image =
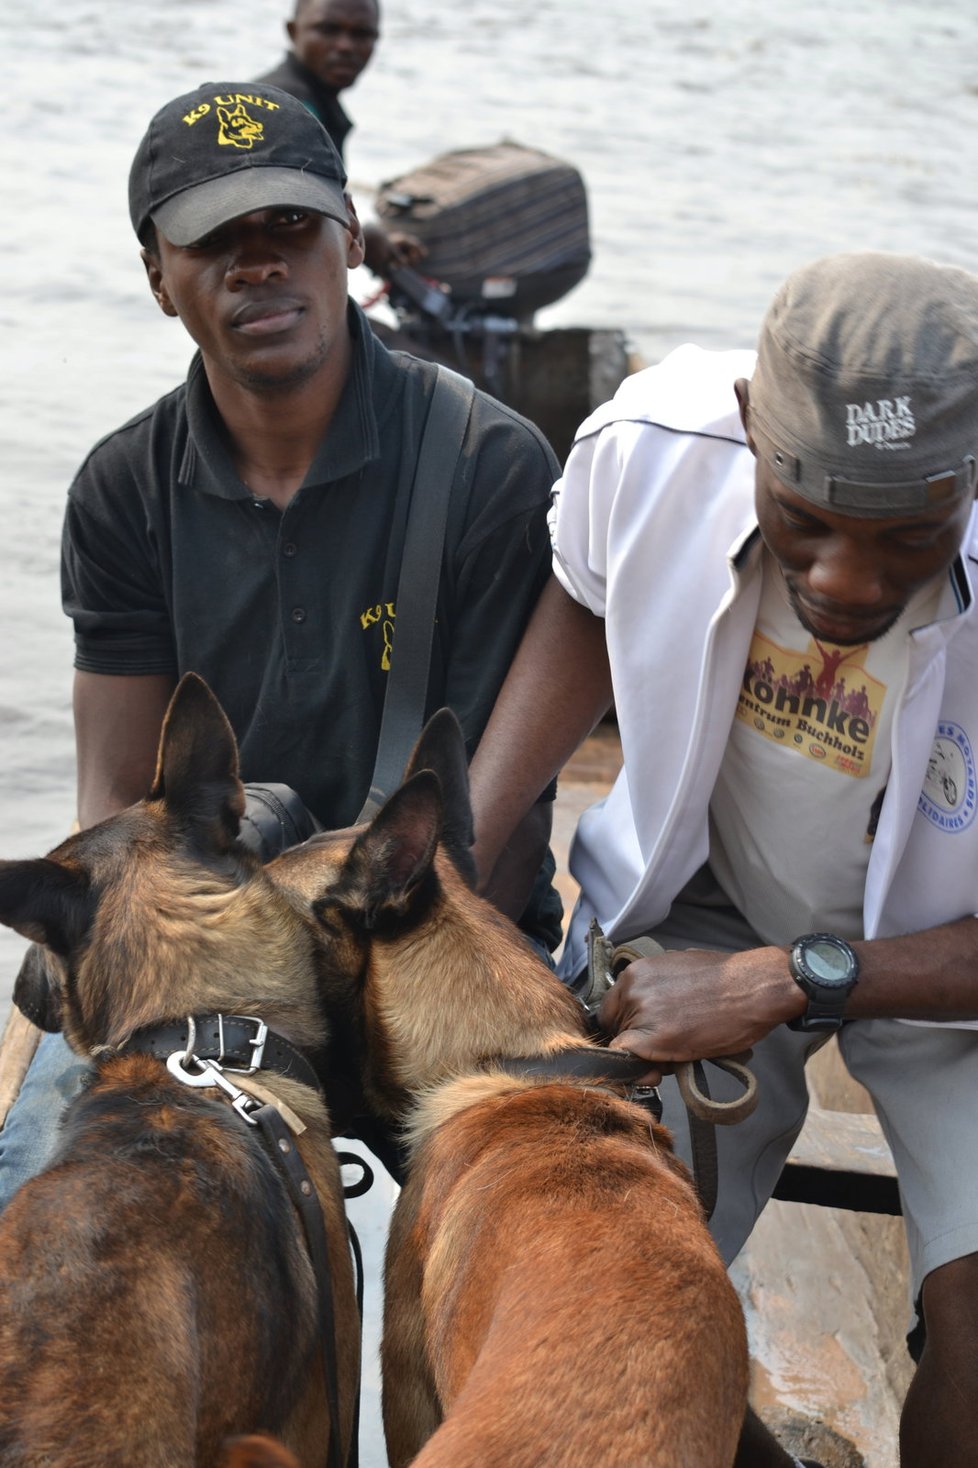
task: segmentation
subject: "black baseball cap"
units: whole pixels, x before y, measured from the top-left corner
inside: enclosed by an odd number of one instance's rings
[[[191,244],[229,220],[258,209],[292,206],[320,213],[347,226],[349,220],[344,198],[346,175],[341,157],[322,125],[300,101],[280,89],[263,84],[209,82],[165,105],[154,117],[137,150],[129,176],[130,218],[139,238],[150,218],[167,240],[181,246]]]

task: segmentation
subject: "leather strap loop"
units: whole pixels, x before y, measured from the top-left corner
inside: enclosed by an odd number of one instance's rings
[[[727,1057],[709,1057],[709,1062],[734,1077],[744,1088],[742,1095],[727,1101],[714,1100],[705,1086],[702,1069],[695,1069],[701,1062],[681,1062],[674,1067],[680,1092],[688,1110],[702,1120],[718,1125],[731,1125],[743,1121],[755,1110],[758,1100],[757,1080],[747,1065],[752,1052],[746,1051]],[[654,940],[645,936],[640,936],[626,942],[614,945],[611,958],[611,973],[616,978],[632,961],[662,955],[666,950]]]
[[[747,1051],[735,1056],[711,1058],[710,1063],[734,1077],[744,1088],[741,1095],[726,1101],[715,1100],[703,1088],[700,1077],[702,1062],[684,1063],[676,1069],[679,1091],[688,1110],[701,1119],[717,1125],[732,1125],[741,1122],[755,1110],[759,1098],[756,1078],[747,1065],[751,1052]]]

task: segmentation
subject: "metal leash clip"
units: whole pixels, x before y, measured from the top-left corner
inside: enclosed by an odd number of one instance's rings
[[[643,1085],[634,1085],[628,1093],[628,1099],[634,1103],[643,1106],[652,1116],[656,1122],[661,1122],[663,1113],[663,1103],[658,1087]]]
[[[574,987],[573,991],[587,1013],[592,1016],[596,1013],[604,997],[613,985],[612,960],[614,945],[605,936],[596,917],[591,919],[586,938],[587,967],[584,974]]]
[[[251,1113],[261,1105],[260,1101],[240,1089],[227,1079],[219,1065],[210,1059],[202,1060],[191,1052],[195,1034],[194,1022],[191,1018],[187,1049],[183,1052],[175,1051],[166,1060],[167,1071],[183,1084],[193,1088],[217,1087],[231,1098],[232,1108],[250,1125],[258,1125]],[[199,1067],[192,1071],[190,1066]]]

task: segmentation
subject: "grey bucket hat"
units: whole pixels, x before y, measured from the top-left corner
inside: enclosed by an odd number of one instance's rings
[[[783,484],[808,500],[839,513],[876,518],[919,513],[975,492],[978,446],[978,276],[918,257],[863,251],[830,256],[798,269],[780,288],[761,327],[756,368],[750,383],[750,420],[760,454]]]

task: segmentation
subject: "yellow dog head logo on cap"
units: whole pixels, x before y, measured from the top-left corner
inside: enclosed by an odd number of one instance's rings
[[[263,124],[250,116],[243,104],[239,102],[234,108],[218,105],[219,132],[218,137],[218,145],[227,145],[250,150],[256,142],[260,142],[263,137]]]

